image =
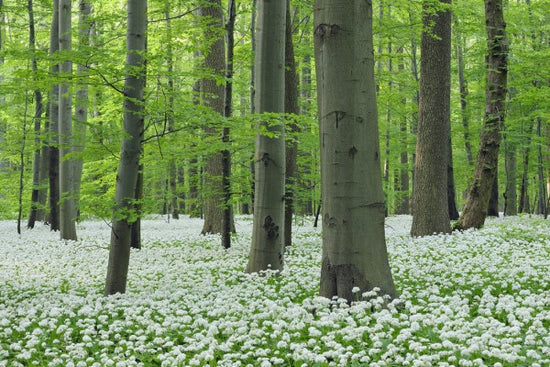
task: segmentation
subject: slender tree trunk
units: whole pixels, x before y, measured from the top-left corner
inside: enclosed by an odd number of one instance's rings
[[[410,214],[409,186],[408,142],[407,123],[407,118],[401,117],[399,126],[400,150],[401,148],[400,157],[400,166],[398,172],[398,180],[399,194],[397,199],[397,203],[395,211],[396,214]],[[398,69],[400,74],[404,72],[405,66],[402,58],[403,52],[403,48],[401,47],[397,49],[397,54],[401,56],[398,63]],[[404,96],[404,88],[400,86],[399,92],[402,97],[401,102],[404,106],[408,102]]]
[[[52,231],[59,231],[59,141],[58,132],[59,100],[59,84],[52,84],[49,96],[50,137],[49,150],[49,185],[50,227]],[[59,0],[53,0],[53,9],[52,22],[50,36],[50,55],[54,55],[59,49]],[[58,79],[59,69],[59,64],[54,64],[51,68],[52,79]]]
[[[225,126],[222,129],[222,141],[225,146],[221,153],[222,155],[222,179],[223,201],[222,230],[221,234],[222,240],[222,247],[227,248],[231,248],[231,243],[232,221],[231,192],[230,177],[231,179],[231,157],[229,147],[229,142],[230,132],[229,127]],[[227,120],[232,114],[233,71],[234,47],[234,30],[236,14],[236,5],[234,0],[230,0],[228,6],[228,11],[229,17],[226,25],[227,43],[227,51],[226,76],[227,80],[225,88],[225,98],[224,115]]]
[[[200,7],[200,15],[208,25],[203,36],[210,44],[205,54],[204,65],[212,75],[202,79],[201,89],[203,105],[209,107],[213,112],[209,126],[205,129],[208,135],[216,137],[221,136],[221,121],[224,114],[225,100],[225,88],[223,84],[217,82],[217,77],[224,74],[225,66],[225,50],[224,39],[218,30],[223,29],[223,12],[221,0],[207,0]],[[206,158],[204,181],[205,188],[204,211],[204,223],[201,233],[222,233],[223,207],[222,168],[222,152],[216,152]]]
[[[449,220],[457,220],[459,217],[459,215],[456,203],[456,193],[454,181],[454,170],[453,163],[452,144],[451,140],[450,129],[449,130],[449,143],[448,152],[447,175],[447,197],[449,216]]]
[[[39,177],[40,187],[38,195],[38,209],[37,213],[36,220],[41,221],[46,221],[47,210],[47,206],[49,179],[49,155],[50,151],[49,142],[47,139],[47,132],[50,130],[49,125],[49,113],[47,110],[46,117],[44,123],[44,135],[42,136],[41,143],[42,146],[40,156],[41,161],[40,166]]]
[[[522,180],[520,190],[520,199],[518,211],[520,213],[530,213],[530,200],[528,188],[529,188],[528,169],[529,171],[529,160],[531,144],[531,140],[532,132],[534,124],[530,121],[528,127],[526,131],[522,128],[522,132],[525,137],[523,152],[522,167],[523,165]]]
[[[450,130],[450,84],[451,20],[450,10],[447,6],[451,0],[440,0],[439,5],[446,8],[434,10],[426,1],[423,5],[423,23],[426,28],[422,33],[420,83],[420,95],[418,132],[416,148],[415,181],[413,189],[413,221],[411,231],[411,236],[424,236],[436,233],[447,233],[451,231],[449,214],[448,195],[448,177]],[[442,156],[446,163],[441,163]]]
[[[419,81],[420,79],[419,75],[417,43],[414,34],[416,32],[412,32],[413,36],[411,38],[411,72],[413,77],[415,81],[415,89],[413,97],[414,103],[415,101],[412,115],[411,128],[411,134],[415,137],[415,141],[418,137],[418,112],[420,101]],[[416,151],[413,151],[411,159],[412,163],[412,190],[414,194],[415,181],[416,159]],[[414,24],[414,21],[411,10],[409,8],[409,19],[411,26]],[[411,202],[411,213],[413,209],[413,205],[414,197]]]
[[[295,120],[299,113],[298,98],[298,81],[292,36],[293,35],[292,24],[290,13],[290,0],[287,0],[286,19],[285,44],[285,100],[284,105],[286,120],[286,129],[287,135],[285,158],[286,159],[285,188],[284,243],[285,247],[292,245],[292,222],[294,211],[294,195],[297,176],[296,168],[298,149],[298,142],[295,135],[300,131]]]
[[[468,164],[469,166],[473,166],[474,163],[470,139],[469,124],[469,114],[467,104],[467,99],[469,92],[467,82],[464,75],[464,53],[463,49],[464,39],[460,31],[457,31],[457,60],[458,58],[457,64],[459,85],[460,103],[462,121],[464,141]],[[459,29],[458,21],[455,24],[455,29]]]
[[[462,214],[455,226],[457,229],[480,228],[484,223],[487,213],[489,199],[498,163],[498,153],[501,137],[501,130],[504,123],[505,113],[505,102],[507,91],[507,40],[505,32],[505,23],[503,17],[502,0],[485,0],[485,6],[488,54],[486,60],[487,70],[486,102],[484,124],[481,134],[480,148],[478,154],[473,178]]]
[[[72,122],[72,94],[70,88],[72,69],[72,62],[69,56],[65,56],[66,58],[61,65],[60,71],[61,77],[61,82],[59,94],[59,123],[58,127],[59,135],[59,175],[60,205],[60,238],[66,240],[77,240],[75,220],[76,221],[75,190],[75,162],[72,154],[74,150]],[[59,7],[59,52],[70,52],[72,47],[71,26],[71,0],[60,0]]]
[[[144,167],[142,162],[141,164],[141,157],[138,171],[135,194],[135,199],[134,208],[136,217],[135,221],[131,224],[130,247],[134,249],[142,249],[141,234],[141,227],[142,205],[143,194],[144,174]]]
[[[3,9],[3,0],[0,0],[0,68],[4,63],[4,40],[3,36],[5,19]],[[0,119],[0,151],[3,151],[5,148],[5,141],[6,127],[3,119]],[[8,164],[7,160],[0,158],[0,173],[5,173],[7,168]],[[4,105],[5,99],[3,93],[0,93],[0,105]],[[4,77],[2,73],[0,73],[0,85],[2,85]]]
[[[316,0],[314,4],[316,69],[320,126],[322,207],[323,246],[320,291],[320,295],[329,298],[337,296],[351,302],[361,297],[353,292],[356,286],[362,293],[379,286],[381,294],[397,297],[388,261],[384,231],[384,196],[382,185],[374,71],[372,23],[372,3],[361,0]]]
[[[19,154],[20,162],[19,161],[20,168],[19,181],[18,204],[17,232],[20,236],[21,232],[21,227],[22,211],[23,207],[22,203],[24,186],[25,159],[25,153],[27,134],[27,125],[28,103],[28,90],[25,90],[25,105],[23,118],[22,141]]]
[[[543,139],[541,124],[542,119],[539,116],[537,119],[537,137],[539,138],[539,142],[537,151],[538,161],[538,194],[537,209],[536,213],[546,216],[548,211],[547,204],[547,194],[545,184],[546,184],[544,174],[544,159],[542,149],[543,144],[542,137]]]
[[[120,162],[117,175],[115,199],[115,209],[112,223],[111,242],[107,272],[105,294],[125,293],[126,288],[130,251],[131,229],[135,214],[132,209],[135,198],[140,164],[141,146],[143,130],[143,108],[145,79],[146,81],[145,65],[147,13],[147,0],[128,0],[127,9],[127,55],[126,62],[127,68],[124,89],[125,96],[124,103],[124,117],[123,136]]]
[[[34,228],[40,206],[39,199],[39,195],[41,188],[40,174],[41,154],[42,149],[41,144],[42,139],[41,135],[41,124],[43,108],[42,95],[41,91],[38,88],[34,90],[35,110],[33,119],[34,123],[34,148],[33,171],[33,184],[31,196],[31,209],[27,224],[27,228]],[[36,46],[35,37],[35,27],[33,5],[32,0],[28,0],[27,6],[29,18],[29,48],[33,55],[31,62],[34,82],[37,78],[36,74],[38,70],[36,57],[34,55]]]
[[[82,154],[84,150],[87,130],[89,98],[88,95],[88,72],[85,65],[79,64],[77,67],[77,73],[78,81],[76,93],[75,110],[74,141],[74,152],[76,155],[74,162],[74,202],[76,219],[80,214],[79,208],[81,183],[83,164],[83,159]],[[79,30],[79,47],[84,54],[90,46],[90,40],[92,31],[90,18],[92,9],[90,0],[80,0],[79,5],[79,22],[78,26]]]
[[[516,143],[512,141],[510,134],[508,129],[505,138],[505,158],[506,180],[506,189],[504,195],[505,199],[504,212],[504,216],[512,216],[517,215],[517,194],[516,183],[517,161],[517,148]]]
[[[489,200],[487,211],[487,216],[498,217],[499,217],[499,200],[498,177],[498,165],[496,168],[495,177],[492,184],[490,197]]]
[[[274,135],[273,138],[257,132],[255,147],[255,188],[253,229],[249,260],[246,271],[251,273],[269,269],[276,270],[283,270],[284,230],[285,161],[285,144],[284,123],[264,116],[264,120],[260,122],[261,128]],[[285,49],[286,1],[259,0],[257,12],[257,39],[255,63],[256,108],[258,113],[284,113],[285,87]]]

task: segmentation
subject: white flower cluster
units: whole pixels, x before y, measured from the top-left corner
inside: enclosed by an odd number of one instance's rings
[[[239,217],[236,222],[238,234],[231,249],[222,250],[218,236],[200,236],[201,221],[189,218],[168,222],[161,217],[143,220],[143,250],[132,251],[127,294],[103,297],[103,287],[108,253],[109,227],[102,222],[85,222],[79,225],[80,241],[65,243],[45,227],[24,231],[21,237],[15,237],[13,222],[0,222],[0,366],[235,366],[340,366],[359,365],[382,366],[473,366],[550,365],[550,228],[548,221],[535,217],[517,217],[491,220],[483,230],[413,239],[408,236],[410,216],[397,216],[387,220],[387,242],[394,279],[401,297],[389,303],[378,290],[351,289],[359,299],[350,306],[343,300],[317,297],[321,256],[320,232],[307,221],[295,229],[293,247],[287,250],[284,272],[248,275],[244,273],[251,233],[251,217]]]

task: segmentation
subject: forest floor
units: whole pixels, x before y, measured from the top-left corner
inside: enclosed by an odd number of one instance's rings
[[[0,221],[0,366],[296,366],[550,366],[550,221],[534,216],[526,216],[491,219],[482,230],[412,239],[408,235],[412,219],[408,216],[390,217],[386,224],[387,244],[395,283],[401,296],[386,309],[380,309],[381,296],[360,301],[362,292],[357,293],[358,301],[349,306],[345,302],[318,297],[321,249],[320,230],[312,227],[312,218],[298,219],[295,227],[294,244],[287,252],[283,274],[248,275],[244,273],[250,242],[252,222],[251,217],[237,217],[233,248],[222,250],[218,236],[200,236],[202,221],[188,218],[168,222],[164,216],[143,221],[143,250],[132,251],[127,294],[104,298],[103,291],[108,256],[109,228],[105,222],[83,222],[78,225],[79,241],[65,243],[42,225],[17,235],[14,221]]]

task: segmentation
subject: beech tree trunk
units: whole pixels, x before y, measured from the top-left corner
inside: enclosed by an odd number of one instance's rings
[[[74,149],[73,145],[72,112],[72,95],[70,87],[70,79],[72,72],[72,62],[69,56],[64,56],[66,58],[61,65],[60,71],[61,79],[61,83],[59,93],[59,121],[58,125],[59,137],[59,179],[60,201],[60,238],[66,240],[77,240],[76,227],[75,184],[75,161],[72,155]],[[71,20],[72,0],[60,0],[59,7],[59,52],[70,52],[72,47],[71,24]]]
[[[204,39],[211,43],[205,53],[204,64],[209,73],[214,74],[201,79],[202,104],[208,107],[213,111],[206,133],[211,136],[218,137],[222,135],[222,122],[225,110],[225,88],[223,83],[218,83],[217,78],[225,74],[225,48],[224,37],[219,31],[224,28],[221,0],[206,0],[200,7],[200,15],[208,26],[205,28]],[[204,177],[204,222],[201,234],[222,233],[223,208],[222,165],[222,155],[221,151],[212,154],[206,158]]]
[[[432,5],[427,2],[423,3],[423,22],[425,29],[422,33],[421,54],[419,115],[416,150],[416,162],[414,170],[413,205],[413,219],[411,231],[411,236],[424,236],[436,233],[451,233],[448,199],[448,173],[450,141],[450,65],[451,43],[451,15],[449,7],[451,0],[440,0],[436,9],[432,9]]]
[[[487,216],[499,217],[499,200],[498,177],[498,165],[496,168],[495,176],[492,184],[490,197],[489,200],[487,211]]]
[[[507,91],[507,59],[508,43],[505,32],[505,24],[503,16],[502,0],[485,0],[486,29],[487,33],[488,54],[486,58],[487,75],[486,98],[484,125],[481,132],[480,147],[477,158],[473,181],[470,187],[463,211],[455,227],[459,229],[478,228],[482,227],[486,218],[489,199],[498,164],[498,153],[501,137],[501,131],[505,116],[505,102]]]
[[[285,160],[285,142],[284,123],[273,117],[264,115],[257,130],[264,129],[274,136],[267,136],[258,131],[256,136],[255,147],[255,188],[253,228],[249,259],[246,269],[248,273],[258,272],[266,269],[283,270],[284,230]],[[283,113],[285,100],[285,40],[286,18],[286,1],[258,0],[257,14],[255,72],[255,108],[258,113]]]
[[[299,114],[298,97],[298,81],[292,36],[292,24],[290,14],[290,1],[287,0],[286,19],[285,46],[285,101],[286,131],[288,132],[285,156],[286,157],[285,192],[284,243],[285,247],[292,246],[292,222],[294,211],[294,198],[295,186],[297,179],[296,168],[298,149],[298,142],[295,135],[298,131],[298,126],[294,118]]]
[[[50,139],[49,148],[49,183],[50,229],[53,231],[59,231],[59,142],[58,133],[59,101],[59,84],[52,84],[49,96]],[[54,55],[59,49],[59,0],[53,0],[53,8],[51,29],[50,36],[50,55]],[[54,64],[51,68],[52,79],[56,80],[59,73],[59,64]]]
[[[358,287],[362,293],[379,286],[381,294],[397,297],[388,261],[384,230],[384,197],[382,182],[374,73],[372,21],[372,3],[364,0],[316,0],[314,7],[314,33],[319,116],[320,126],[322,209],[322,230],[323,244],[320,295],[329,298],[337,296],[351,302],[360,298],[361,293],[355,294],[353,288]]]
[[[43,109],[42,93],[39,88],[34,90],[35,110],[33,119],[34,123],[34,147],[33,170],[33,176],[32,180],[33,184],[31,195],[31,209],[27,224],[27,228],[34,228],[35,222],[37,218],[40,207],[39,196],[41,189],[40,172],[42,145],[41,121],[42,117]],[[33,78],[36,82],[37,65],[37,61],[34,54],[36,48],[35,33],[35,26],[33,6],[33,0],[28,0],[27,6],[29,18],[29,48],[33,55],[31,62],[33,75]]]
[[[126,289],[130,250],[131,228],[136,216],[133,204],[135,198],[142,146],[144,89],[146,77],[145,67],[146,63],[145,54],[146,48],[147,10],[147,0],[128,0],[127,7],[127,26],[126,41],[127,51],[126,62],[127,68],[124,89],[125,98],[123,104],[124,113],[122,146],[115,191],[115,207],[112,223],[111,240],[106,281],[105,295],[124,293]]]

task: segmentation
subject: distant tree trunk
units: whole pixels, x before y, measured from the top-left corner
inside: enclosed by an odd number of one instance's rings
[[[44,133],[42,137],[41,142],[42,146],[40,156],[41,161],[40,164],[39,178],[40,186],[38,198],[38,209],[36,219],[38,221],[46,221],[47,208],[46,204],[48,197],[49,175],[49,155],[50,151],[49,142],[47,139],[47,132],[50,130],[49,125],[49,113],[50,112],[46,111],[46,116],[43,129]]]
[[[449,216],[449,220],[457,220],[459,217],[459,215],[456,203],[456,193],[454,181],[454,174],[453,159],[451,137],[451,133],[449,128],[449,145],[448,152],[447,175],[447,197]],[[449,126],[450,129],[450,123]]]
[[[174,80],[172,40],[172,32],[170,16],[170,3],[168,0],[165,4],[166,39],[166,57],[167,67],[168,89],[168,96],[166,116],[168,123],[168,131],[173,133],[175,128],[174,113],[174,99],[175,93],[174,84]],[[173,219],[179,219],[179,206],[178,201],[179,197],[178,192],[178,175],[176,161],[175,157],[170,157],[169,163],[168,163],[170,203],[170,212]]]
[[[261,127],[276,137],[267,136],[260,133],[256,134],[255,153],[255,188],[253,228],[249,259],[246,270],[249,273],[257,272],[268,269],[283,270],[284,230],[285,161],[285,144],[284,123],[265,120],[260,122]],[[286,1],[259,0],[257,11],[257,40],[255,64],[256,109],[258,113],[284,113],[285,88],[285,49]]]
[[[142,249],[141,234],[141,224],[142,208],[143,190],[144,176],[143,172],[144,168],[143,163],[141,163],[139,165],[135,194],[135,199],[134,208],[136,217],[135,221],[131,225],[131,230],[130,247],[136,249]]]
[[[480,146],[473,178],[462,214],[455,226],[457,229],[480,228],[484,223],[487,213],[489,199],[498,163],[498,153],[501,137],[501,131],[505,116],[505,102],[507,91],[507,41],[505,33],[505,23],[503,17],[502,0],[485,0],[486,27],[487,35],[488,53],[486,59],[487,74],[486,101],[484,124],[481,133]]]
[[[489,200],[487,212],[487,216],[498,217],[499,217],[499,200],[498,177],[498,165],[496,168],[495,176],[491,189],[491,194]]]
[[[399,125],[400,149],[401,149],[400,156],[400,166],[398,172],[398,184],[399,192],[398,201],[395,210],[395,214],[410,214],[409,191],[409,178],[408,155],[408,143],[407,122],[407,118],[401,116]],[[402,95],[401,104],[406,105],[407,101],[404,95],[404,88],[400,86],[400,94]],[[405,68],[402,58],[399,58],[398,69],[401,74]],[[401,56],[403,55],[403,48],[401,47],[397,49],[397,54]]]
[[[62,76],[59,94],[59,123],[58,127],[59,135],[59,187],[61,200],[60,203],[60,238],[66,240],[77,240],[75,220],[76,221],[75,190],[75,176],[74,165],[75,161],[72,155],[74,149],[72,122],[72,95],[70,87],[70,80],[72,72],[72,62],[69,56],[65,55],[65,59],[61,65],[60,71]],[[72,0],[60,0],[59,7],[59,52],[70,52],[72,47],[71,24],[71,20]]]
[[[529,186],[528,172],[529,168],[529,160],[531,144],[531,138],[534,124],[530,120],[527,130],[522,129],[522,133],[525,137],[525,140],[523,150],[522,168],[523,168],[521,185],[520,188],[520,199],[518,211],[520,213],[530,213],[530,200],[528,188]]]
[[[204,65],[210,73],[214,74],[202,79],[201,87],[202,103],[213,111],[212,118],[206,130],[207,135],[216,137],[221,136],[221,127],[224,113],[225,93],[224,85],[217,82],[217,78],[225,73],[225,52],[224,39],[219,32],[223,27],[223,12],[221,0],[207,0],[200,7],[200,15],[208,25],[204,32],[204,39],[211,43],[205,54]],[[201,233],[222,233],[223,207],[222,166],[222,152],[216,152],[206,158],[204,177],[205,194],[204,201],[204,223]]]
[[[392,202],[390,195],[388,193],[395,190],[395,188],[392,190],[390,179],[390,168],[391,140],[391,130],[392,118],[390,102],[390,98],[387,99],[386,106],[386,121],[385,144],[385,151],[384,174],[383,178],[385,190],[385,216],[389,215]],[[389,95],[392,95],[393,84],[392,82],[393,64],[391,56],[388,60],[387,68],[389,77],[388,84],[388,91]],[[388,55],[392,55],[392,50],[391,35],[388,44]],[[391,19],[391,2],[388,6],[388,18]],[[381,1],[381,8],[383,3]]]
[[[52,231],[59,231],[59,142],[58,133],[59,101],[59,84],[52,84],[49,96],[50,137],[49,150],[49,186],[50,226]],[[59,0],[53,0],[53,5],[52,22],[50,36],[50,55],[54,55],[59,49]],[[54,64],[51,68],[52,79],[56,80],[59,73],[59,64]]]
[[[140,162],[141,146],[143,130],[144,89],[146,77],[145,66],[147,11],[147,0],[128,0],[127,9],[127,31],[126,35],[127,55],[126,62],[127,68],[124,89],[125,98],[123,104],[124,116],[122,146],[116,184],[115,207],[112,223],[111,242],[107,272],[105,294],[125,293],[126,287],[130,253],[131,229],[135,216],[133,202],[136,196],[136,191]]]
[[[542,120],[539,116],[537,119],[537,137],[539,138],[539,142],[537,151],[538,155],[538,194],[537,209],[536,213],[547,216],[548,211],[547,204],[547,194],[545,184],[546,184],[544,174],[544,159],[542,151],[543,141],[542,139],[543,137],[541,125],[541,120]]]
[[[467,82],[464,75],[464,53],[463,48],[464,38],[459,32],[457,35],[457,57],[458,59],[457,64],[459,84],[460,102],[462,122],[464,141],[468,164],[469,166],[473,166],[474,163],[470,139],[469,124],[469,115],[467,105],[467,99],[469,92]],[[458,29],[458,25],[454,29]]]
[[[31,209],[27,224],[27,228],[34,228],[35,223],[40,208],[39,195],[41,190],[40,171],[42,144],[41,122],[43,109],[42,94],[40,89],[35,89],[34,92],[35,106],[35,110],[33,119],[34,123],[34,148],[33,171],[33,176],[32,180],[33,184],[31,196]],[[33,56],[31,61],[33,76],[33,80],[36,81],[37,65],[37,61],[34,53],[36,48],[35,35],[35,27],[33,5],[32,0],[28,0],[27,6],[29,18],[29,48]]]
[[[223,201],[222,229],[221,233],[222,241],[222,247],[227,249],[231,247],[231,233],[234,226],[232,222],[231,191],[231,186],[230,182],[231,174],[231,158],[229,146],[229,142],[230,132],[229,127],[225,126],[222,129],[222,142],[225,145],[221,153],[222,157],[222,179]],[[233,71],[234,47],[234,30],[236,14],[236,6],[234,0],[230,0],[228,6],[228,21],[226,25],[227,45],[226,81],[225,90],[224,117],[229,118],[232,114]]]
[[[513,142],[508,132],[505,136],[505,158],[506,180],[506,187],[504,195],[505,200],[504,211],[504,216],[512,216],[517,215],[517,192],[516,183],[517,161],[517,147],[515,142]]]
[[[79,63],[77,70],[78,81],[76,93],[75,110],[74,141],[74,152],[76,155],[74,162],[74,202],[77,219],[80,214],[79,206],[80,200],[80,192],[83,164],[83,159],[82,154],[84,150],[86,138],[88,118],[88,106],[89,102],[88,91],[88,72],[86,66]],[[80,0],[79,7],[79,22],[78,26],[79,30],[79,47],[84,54],[90,46],[90,40],[92,32],[92,25],[90,20],[92,8],[90,0]]]
[[[0,68],[4,63],[4,49],[3,36],[5,20],[3,9],[3,0],[0,0]],[[0,152],[4,150],[5,144],[5,139],[6,127],[3,119],[0,119]],[[8,163],[6,159],[0,158],[0,173],[5,173]],[[3,105],[5,102],[5,96],[0,92],[0,105]],[[4,75],[0,72],[0,85],[3,84]]]
[[[414,106],[411,118],[411,133],[417,140],[418,136],[418,112],[420,100],[419,82],[420,78],[419,76],[418,57],[417,43],[413,31],[411,39],[411,72],[413,77],[415,81],[415,86],[416,86],[413,97],[414,102]],[[414,194],[415,181],[416,159],[416,151],[413,151],[411,159],[412,167],[412,190]],[[412,15],[412,11],[409,8],[409,20],[412,26],[414,24],[414,20]],[[412,213],[414,202],[413,204],[414,198],[412,198],[411,205],[411,211]]]
[[[420,83],[420,95],[418,132],[416,148],[415,181],[413,189],[413,221],[411,231],[411,236],[424,236],[436,233],[447,233],[451,231],[449,214],[448,195],[448,177],[450,130],[450,87],[451,15],[450,10],[447,6],[451,0],[440,0],[440,4],[446,8],[433,10],[428,2],[423,2],[423,23],[426,28],[422,33]],[[443,158],[445,163],[440,163]]]
[[[292,23],[290,13],[290,1],[286,0],[286,20],[285,43],[285,98],[284,106],[286,118],[286,129],[287,135],[285,158],[286,159],[285,190],[284,243],[285,247],[292,245],[292,222],[294,211],[294,199],[295,185],[297,180],[296,173],[296,168],[298,149],[298,143],[295,135],[299,129],[295,119],[299,113],[298,98],[298,77],[296,71],[296,66],[292,36],[293,34]]]
[[[316,0],[314,5],[315,31],[315,50],[320,128],[323,243],[320,295],[329,298],[336,296],[346,299],[350,303],[358,299],[362,293],[379,286],[381,294],[386,294],[393,298],[397,296],[388,261],[384,231],[384,196],[382,185],[374,71],[372,23],[372,3],[361,0]],[[354,293],[355,286],[361,290],[359,294]]]

